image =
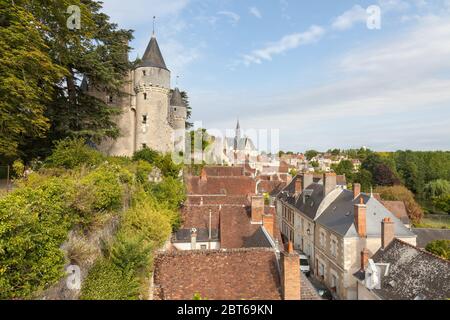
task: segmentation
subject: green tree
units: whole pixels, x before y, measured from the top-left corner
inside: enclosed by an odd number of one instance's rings
[[[57,1],[49,0],[36,1],[24,0],[15,0],[13,7],[23,8],[33,15],[34,19],[42,24],[44,28],[34,28],[39,30],[47,48],[46,52],[50,57],[52,63],[64,70],[64,74],[53,81],[53,91],[48,91],[51,96],[51,102],[46,104],[45,115],[50,121],[50,129],[45,139],[39,139],[39,135],[33,136],[37,139],[29,139],[21,150],[32,157],[48,151],[52,142],[70,136],[80,136],[97,143],[106,137],[117,138],[120,133],[113,118],[121,111],[105,103],[105,99],[98,99],[81,89],[81,79],[87,77],[90,89],[98,90],[109,96],[120,97],[124,95],[122,88],[126,82],[125,77],[131,66],[127,59],[128,41],[132,39],[132,31],[119,29],[117,25],[110,22],[109,17],[102,12],[101,2],[90,0],[61,0]],[[70,30],[67,26],[68,17],[67,8],[73,5],[78,6],[81,11],[81,30]]]
[[[439,197],[450,194],[450,182],[446,180],[442,179],[438,179],[430,182],[425,186],[425,195],[428,199],[432,199],[436,197]]]
[[[450,240],[437,240],[432,242],[431,242],[427,245],[425,249],[429,252],[441,257],[444,259],[450,260]]]
[[[415,201],[413,193],[404,186],[393,186],[391,187],[380,187],[376,188],[375,192],[380,193],[380,195],[383,200],[394,201],[404,201],[407,211],[409,218],[415,223],[419,223],[423,217],[423,211],[420,205]]]
[[[315,157],[319,154],[319,152],[315,150],[309,150],[305,152],[305,155],[308,161]]]
[[[361,184],[362,191],[369,192],[372,186],[373,186],[372,179],[373,181],[371,172],[365,169],[361,169],[355,176],[353,181]]]
[[[28,139],[36,137],[45,137],[50,127],[49,118],[45,115],[46,107],[51,100],[55,91],[55,85],[64,74],[64,69],[53,62],[49,53],[49,49],[41,34],[49,31],[48,27],[24,8],[13,4],[9,1],[1,1],[0,6],[0,15],[3,19],[0,29],[0,137],[0,157],[16,157],[19,153],[19,149]]]
[[[354,172],[354,168],[353,163],[349,160],[344,160],[342,161],[336,165],[332,165],[332,169],[339,175],[345,175],[347,179],[347,182],[351,183],[353,182],[355,173]]]

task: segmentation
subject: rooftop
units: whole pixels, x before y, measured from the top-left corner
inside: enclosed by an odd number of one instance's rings
[[[228,250],[171,252],[160,254],[155,257],[154,286],[154,299],[165,300],[192,300],[196,292],[203,298],[210,300],[282,300],[280,276],[275,252],[271,249],[257,248],[259,249],[238,249]],[[319,299],[312,286],[302,273],[301,278],[301,298],[305,300],[314,300]]]
[[[373,292],[380,297],[387,300],[441,300],[450,298],[450,262],[411,245],[398,239],[394,239],[385,250],[381,249],[375,253],[372,259],[375,263],[383,263],[389,265],[387,275],[382,275],[380,289],[373,289]]]

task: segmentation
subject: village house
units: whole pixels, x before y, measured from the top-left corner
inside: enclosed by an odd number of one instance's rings
[[[450,297],[450,261],[441,258],[396,238],[394,240],[392,229],[384,233],[383,245],[371,258],[368,250],[361,251],[361,268],[353,275],[357,281],[357,300],[448,300]],[[392,224],[384,223],[383,228],[392,228]]]
[[[389,211],[374,197],[360,192],[360,184],[355,184],[352,190],[342,190],[336,198],[328,204],[316,220],[315,245],[315,265],[314,275],[328,287],[332,290],[336,297],[340,299],[357,299],[357,286],[352,275],[360,266],[359,254],[365,247],[371,255],[381,247],[383,230],[379,224],[385,219],[389,219],[393,235],[413,245],[416,245],[416,237],[394,214]]]
[[[322,175],[322,179],[318,179],[311,173],[304,173],[293,178],[289,185],[284,188],[278,195],[276,199],[277,217],[278,222],[281,227],[281,232],[286,241],[293,241],[295,249],[303,251],[306,255],[310,257],[310,263],[314,266],[314,244],[315,220],[320,214],[322,210],[326,208],[326,204],[333,200],[339,193],[343,189],[345,184],[345,177],[339,176],[333,173],[327,173]],[[338,180],[344,183],[344,185],[338,184]]]
[[[333,292],[335,298],[344,299],[356,299],[356,283],[351,275],[359,268],[359,252],[365,247],[373,253],[377,251],[381,245],[381,231],[379,227],[381,220],[387,217],[393,220],[395,236],[414,245],[417,237],[392,213],[381,204],[375,197],[361,193],[359,184],[355,184],[352,190],[347,190],[344,186],[337,183],[337,176],[333,173],[325,173],[320,181],[314,182],[314,174],[306,173],[294,178],[292,182],[278,195],[276,203],[277,209],[277,220],[281,227],[282,236],[289,241],[294,242],[295,248],[303,252],[309,257],[313,275]]]

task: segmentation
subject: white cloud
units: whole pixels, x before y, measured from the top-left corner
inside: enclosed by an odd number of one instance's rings
[[[294,49],[300,46],[312,43],[317,41],[324,35],[325,31],[322,27],[313,25],[306,31],[302,33],[296,33],[285,36],[276,42],[270,43],[261,49],[255,50],[250,53],[243,56],[243,62],[245,65],[249,65],[253,63],[260,64],[264,60],[272,60],[273,55],[278,55],[283,53],[289,50]]]
[[[249,8],[250,15],[251,14],[257,18],[261,19],[262,17],[262,15],[260,11],[257,7],[253,7]]]
[[[366,10],[359,5],[355,5],[353,8],[347,11],[335,19],[332,24],[332,28],[336,30],[343,30],[350,29],[355,24],[361,22],[365,22],[367,19],[367,14]]]
[[[220,11],[216,14],[225,16],[228,18],[229,18],[230,23],[234,26],[237,25],[240,20],[240,16],[236,13],[231,11]]]
[[[237,110],[246,110],[240,117],[243,123],[247,123],[247,127],[266,128],[281,128],[282,146],[289,149],[312,148],[343,147],[367,145],[379,150],[386,149],[392,150],[408,148],[417,149],[450,149],[450,128],[448,121],[450,117],[450,58],[450,19],[431,16],[421,19],[407,31],[382,42],[373,43],[357,49],[352,49],[335,61],[327,70],[335,81],[312,88],[299,87],[281,92],[263,93],[259,92],[227,93],[217,106],[217,110],[228,110],[224,114],[216,115],[211,120],[211,125],[221,127],[221,121],[229,121],[230,113],[226,105],[234,105]],[[306,147],[299,143],[307,143]]]

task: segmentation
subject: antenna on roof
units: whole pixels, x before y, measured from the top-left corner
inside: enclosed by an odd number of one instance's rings
[[[156,16],[153,16],[153,31],[152,35],[155,36],[155,24]]]

